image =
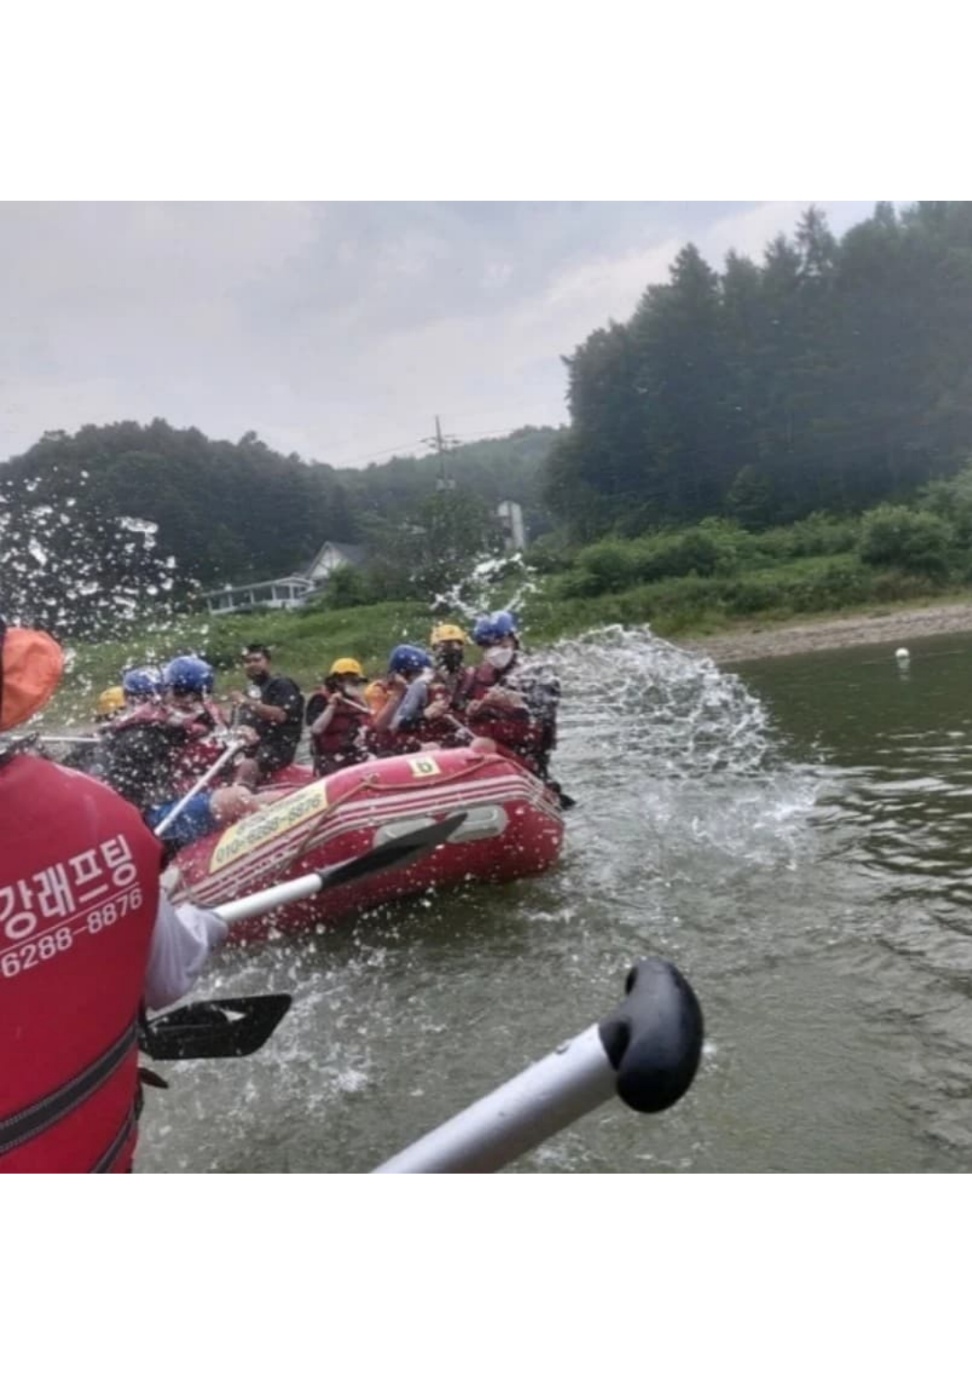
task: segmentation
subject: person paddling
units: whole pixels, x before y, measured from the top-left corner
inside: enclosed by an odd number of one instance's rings
[[[308,698],[305,719],[310,731],[311,748],[315,775],[326,776],[346,767],[362,762],[370,757],[364,742],[364,733],[372,715],[363,694],[365,680],[360,663],[354,659],[343,657],[334,661],[321,687]]]
[[[243,669],[252,686],[244,693],[238,690],[230,693],[230,699],[238,709],[240,723],[252,732],[251,742],[246,754],[237,767],[235,778],[237,782],[253,788],[294,761],[303,726],[304,700],[298,684],[290,678],[271,671],[271,649],[264,644],[249,644],[242,653]]]
[[[186,904],[174,908],[159,888],[163,850],[133,807],[100,782],[31,754],[0,736],[0,812],[5,842],[0,850],[0,1043],[8,1052],[0,1056],[0,1173],[129,1172],[136,1145],[140,1095],[137,1035],[143,1005],[156,1010],[183,997],[227,934],[227,925],[212,911]],[[59,643],[42,631],[7,625],[0,616],[0,733],[26,722],[50,700],[63,674],[64,659]]]
[[[218,733],[222,722],[209,696],[215,683],[212,666],[194,655],[181,655],[171,660],[162,670],[163,699],[149,699],[108,727],[103,780],[142,813],[147,825],[154,830],[179,807],[179,814],[165,831],[168,853],[247,814],[257,805],[251,791],[239,785],[216,786],[182,803],[181,798],[226,749]]]
[[[482,662],[475,668],[468,670],[461,690],[466,702],[466,718],[476,733],[492,739],[503,749],[509,751],[541,778],[558,794],[562,806],[566,809],[575,804],[549,776],[550,756],[556,744],[557,711],[560,698],[560,684],[557,678],[522,656],[516,618],[511,611],[502,610],[479,617],[472,629],[472,638],[483,650]]]
[[[468,743],[474,738],[458,714],[463,679],[463,654],[467,637],[459,627],[451,624],[441,624],[434,627],[430,636],[432,661],[428,669],[414,676],[390,722],[390,731],[400,734],[406,733],[421,745],[449,748]]]
[[[381,757],[421,749],[421,743],[413,728],[416,713],[427,699],[427,685],[432,676],[433,664],[431,656],[422,648],[409,644],[400,644],[391,652],[386,676],[381,683],[384,699],[375,702],[368,743],[372,751]]]

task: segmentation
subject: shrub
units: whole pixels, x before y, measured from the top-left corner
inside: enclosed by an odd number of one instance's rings
[[[940,579],[890,569],[873,577],[870,592],[872,597],[878,602],[892,602],[913,600],[926,596],[933,596],[941,591]]]
[[[635,547],[633,559],[639,581],[657,581],[665,578],[686,576],[693,573],[703,577],[713,576],[719,563],[720,549],[718,540],[709,532],[693,529],[681,534],[660,535],[648,540],[640,541]]]
[[[822,569],[815,570],[809,575],[793,581],[786,589],[786,602],[796,612],[808,612],[834,610],[866,601],[870,596],[873,579],[869,571],[848,559],[842,563],[834,563]]]
[[[916,511],[907,507],[882,504],[865,514],[862,520],[859,554],[862,561],[873,566],[893,566],[940,580],[948,576],[948,557],[954,537],[952,528],[945,519],[928,511]]]
[[[327,604],[336,609],[351,607],[367,604],[374,599],[368,584],[367,575],[357,568],[352,566],[342,566],[335,569],[328,579],[325,593]]]
[[[637,580],[637,565],[629,545],[616,540],[611,540],[592,545],[581,552],[577,561],[577,567],[582,574],[586,574],[591,591],[587,594],[596,594],[620,590]]]
[[[809,557],[828,556],[850,552],[856,548],[860,534],[860,521],[855,517],[837,517],[821,512],[814,512],[804,520],[763,532],[754,538],[753,542],[756,549],[780,561]]]
[[[756,614],[782,605],[785,601],[785,590],[776,582],[745,578],[734,582],[726,589],[725,602],[735,614]]]

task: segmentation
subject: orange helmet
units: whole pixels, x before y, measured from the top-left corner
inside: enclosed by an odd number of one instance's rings
[[[60,645],[45,632],[13,626],[8,628],[4,619],[0,614],[0,730],[7,730],[22,723],[46,705],[58,685],[64,670],[64,656]]]

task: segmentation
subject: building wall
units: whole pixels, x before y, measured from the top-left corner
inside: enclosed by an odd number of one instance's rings
[[[497,514],[504,529],[507,551],[514,551],[523,550],[526,546],[526,540],[522,509],[518,503],[511,501],[502,501],[497,508]]]

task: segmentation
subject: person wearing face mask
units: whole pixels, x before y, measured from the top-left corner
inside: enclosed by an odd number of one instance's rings
[[[466,704],[466,718],[476,734],[491,738],[541,777],[548,781],[549,758],[556,742],[556,712],[560,691],[558,680],[529,664],[521,655],[516,619],[508,610],[479,617],[472,631],[472,640],[483,648],[483,662],[467,673],[462,691]]]
[[[130,1170],[137,1137],[139,1086],[137,1027],[142,1004],[156,1010],[184,996],[227,934],[227,926],[214,912],[186,904],[174,908],[159,888],[163,851],[134,808],[99,781],[30,754],[25,743],[6,741],[0,733],[0,814],[5,842],[0,847],[0,1044],[7,1052],[0,1055],[0,1173],[124,1172]],[[64,671],[61,646],[45,632],[6,625],[0,616],[0,732],[20,726],[50,701]]]
[[[338,658],[332,665],[320,688],[308,697],[304,720],[309,727],[312,756],[315,775],[326,776],[341,769],[367,760],[370,756],[364,742],[365,727],[370,723],[371,712],[364,698],[365,679],[359,661],[349,658]]]
[[[468,637],[462,629],[454,624],[447,623],[434,626],[430,636],[430,645],[434,659],[433,681],[441,690],[437,696],[445,701],[442,711],[452,710],[461,705],[461,692],[465,676],[464,667],[464,650]]]
[[[457,714],[459,693],[463,682],[463,654],[466,636],[460,628],[450,623],[434,627],[430,637],[432,657],[425,669],[412,678],[388,724],[389,733],[399,738],[405,737],[423,747],[434,746],[444,748],[456,747],[471,741],[472,735]]]
[[[502,690],[519,697],[515,685],[518,652],[520,647],[516,619],[510,611],[501,611],[478,617],[472,631],[472,640],[483,650],[482,663],[467,672],[462,690],[465,701],[470,706],[483,701],[491,694],[494,702],[500,702]],[[512,706],[526,706],[522,699],[508,703]]]

